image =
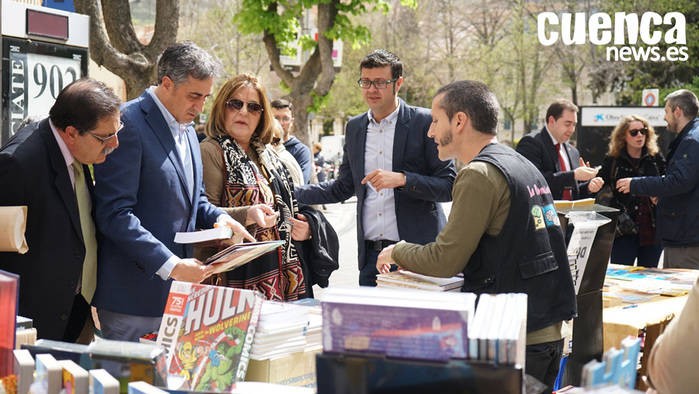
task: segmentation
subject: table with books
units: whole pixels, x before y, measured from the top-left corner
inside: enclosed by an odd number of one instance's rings
[[[641,365],[639,376],[645,374],[647,358],[655,341],[669,323],[683,308],[687,299],[687,295],[699,275],[699,271],[684,269],[653,269],[610,264],[605,281],[603,302],[604,342],[605,351],[613,347],[618,348],[622,340],[628,336],[639,336],[643,338]]]

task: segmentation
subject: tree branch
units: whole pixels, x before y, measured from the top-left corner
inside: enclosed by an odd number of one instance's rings
[[[180,7],[179,0],[156,0],[156,16],[154,32],[151,42],[147,45],[143,51],[145,56],[150,60],[154,62],[166,48],[175,43],[177,38],[177,34],[179,27],[179,17]]]
[[[125,54],[129,54],[141,51],[143,46],[139,41],[134,29],[131,19],[130,5],[128,0],[101,0],[103,14],[107,16],[104,20],[107,33],[110,41],[117,50]]]
[[[338,0],[334,0],[326,4],[322,3],[318,5],[318,44],[316,50],[319,54],[320,60],[321,73],[314,89],[315,93],[321,96],[325,96],[329,91],[334,81],[335,73],[332,57],[333,41],[324,35],[325,33],[332,28],[337,14],[336,4]]]
[[[287,87],[291,88],[295,83],[295,78],[290,71],[283,68],[280,62],[280,52],[275,37],[266,29],[263,34],[263,41],[273,70],[283,81]]]

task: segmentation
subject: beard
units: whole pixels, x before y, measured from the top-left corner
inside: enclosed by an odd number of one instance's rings
[[[113,152],[116,148],[110,147],[105,147],[102,152],[103,155],[106,156]]]
[[[442,146],[446,146],[453,142],[453,135],[451,131],[452,130],[448,130],[447,134],[438,140],[439,145]]]

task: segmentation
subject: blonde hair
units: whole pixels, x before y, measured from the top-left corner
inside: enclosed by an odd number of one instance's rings
[[[261,114],[259,122],[250,140],[257,140],[264,144],[269,144],[272,139],[273,117],[270,104],[264,88],[256,76],[249,74],[241,74],[224,83],[218,91],[216,95],[209,119],[206,124],[205,133],[208,137],[214,138],[227,135],[225,125],[226,103],[234,96],[237,91],[243,87],[250,87],[256,90],[260,97],[260,103],[264,109]]]
[[[609,149],[609,155],[613,157],[619,157],[626,147],[626,142],[625,138],[631,122],[637,121],[641,122],[648,131],[646,135],[645,146],[650,155],[656,155],[659,151],[657,143],[657,136],[653,128],[646,119],[637,115],[631,115],[623,118],[613,131],[610,138]]]

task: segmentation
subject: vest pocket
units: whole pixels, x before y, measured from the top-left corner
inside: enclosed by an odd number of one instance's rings
[[[527,279],[547,273],[558,269],[558,265],[556,260],[552,251],[550,251],[534,256],[533,258],[522,261],[519,264],[520,272],[522,279]]]

